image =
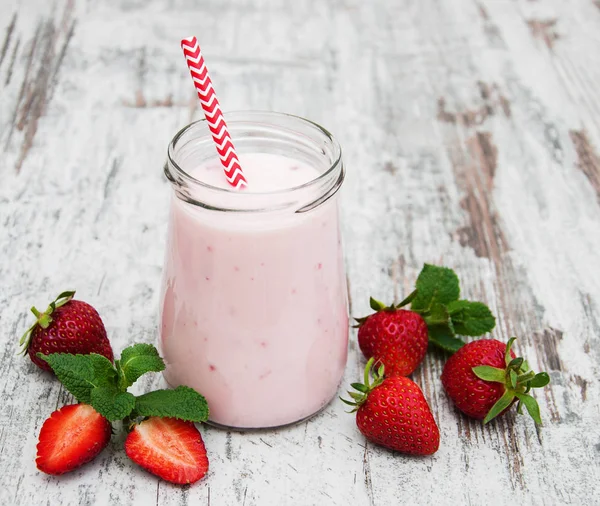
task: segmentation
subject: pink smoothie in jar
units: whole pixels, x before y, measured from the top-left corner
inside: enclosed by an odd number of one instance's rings
[[[336,393],[346,363],[348,331],[347,291],[338,220],[337,192],[344,178],[340,147],[327,131],[308,121],[281,113],[231,113],[227,119],[249,187],[241,191],[228,187],[204,120],[184,128],[172,141],[165,171],[175,189],[172,200],[161,304],[160,346],[167,365],[164,377],[172,387],[183,384],[195,388],[208,399],[211,423],[233,428],[257,428],[281,426],[302,420],[321,410]]]

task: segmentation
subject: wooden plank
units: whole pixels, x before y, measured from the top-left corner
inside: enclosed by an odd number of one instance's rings
[[[600,8],[592,1],[439,1],[235,2],[59,3],[5,1],[0,19],[0,252],[0,317],[2,348],[0,366],[0,503],[5,504],[303,504],[506,504],[518,499],[526,504],[593,504],[600,472],[597,460],[599,400],[600,273],[596,260],[600,245],[600,65],[597,36]],[[513,335],[535,369],[549,371],[553,384],[538,396],[545,423],[543,429],[512,413],[486,427],[459,414],[449,403],[439,383],[444,357],[432,353],[414,375],[430,403],[443,438],[435,456],[416,460],[367,444],[337,400],[312,420],[284,430],[241,433],[202,428],[212,467],[206,479],[193,487],[173,487],[136,468],[122,452],[122,434],[91,464],[63,478],[45,477],[34,466],[38,430],[50,411],[73,400],[57,383],[14,354],[32,302],[41,307],[53,293],[72,286],[101,312],[116,351],[134,342],[156,340],[157,309],[169,190],[160,170],[171,135],[199,114],[177,41],[181,35],[198,33],[224,109],[275,109],[305,116],[325,125],[340,138],[348,171],[342,203],[352,314],[367,314],[369,295],[396,301],[408,293],[423,262],[444,263],[459,272],[464,296],[485,300],[500,319],[494,336],[505,340]],[[352,333],[344,386],[357,378],[364,364]],[[158,376],[139,385],[139,391],[162,385]]]

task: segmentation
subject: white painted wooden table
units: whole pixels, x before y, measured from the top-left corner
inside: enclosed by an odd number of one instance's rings
[[[278,505],[507,504],[600,504],[599,350],[600,337],[600,1],[596,0],[350,0],[324,1],[252,0],[70,1],[0,0],[0,391],[0,505],[153,504]],[[458,271],[466,297],[486,300],[500,319],[494,337],[520,336],[518,348],[537,370],[549,370],[553,385],[537,395],[546,425],[538,430],[530,419],[510,415],[485,427],[456,413],[441,388],[442,356],[430,355],[414,375],[430,402],[441,431],[441,449],[431,458],[410,458],[367,445],[338,401],[310,421],[284,430],[240,434],[202,427],[212,467],[205,480],[191,487],[174,487],[140,470],[125,457],[120,436],[92,464],[59,479],[38,473],[33,462],[39,427],[53,409],[73,399],[53,379],[16,355],[18,338],[30,322],[29,305],[43,306],[59,291],[73,287],[102,314],[115,350],[137,341],[156,342],[158,291],[165,237],[169,186],[161,173],[167,144],[174,133],[200,113],[177,41],[191,33],[199,36],[224,109],[274,109],[308,117],[328,127],[341,141],[348,170],[342,203],[352,314],[365,315],[369,293],[387,301],[407,293],[424,261],[449,265]],[[352,334],[345,384],[357,378],[363,363]],[[157,376],[140,387],[144,389],[161,384]]]

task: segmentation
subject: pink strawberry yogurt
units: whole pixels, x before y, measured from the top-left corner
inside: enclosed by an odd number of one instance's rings
[[[249,184],[243,195],[228,187],[218,160],[209,158],[195,166],[191,160],[183,171],[214,193],[210,206],[203,201],[188,202],[176,191],[172,199],[161,303],[160,345],[167,367],[163,376],[171,386],[188,385],[202,393],[208,401],[212,423],[234,428],[256,428],[281,426],[307,418],[325,406],[336,393],[345,366],[347,354],[348,324],[346,284],[340,237],[336,196],[324,195],[323,186],[314,182],[330,167],[326,160],[318,163],[277,153],[239,152],[240,161]],[[243,199],[263,202],[261,209],[249,212],[223,209],[243,203]],[[304,185],[301,197],[289,207],[279,203],[288,190]],[[307,200],[313,204],[299,213],[297,208]],[[278,205],[269,207],[270,200]]]

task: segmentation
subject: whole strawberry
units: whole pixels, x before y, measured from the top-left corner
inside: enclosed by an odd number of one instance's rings
[[[47,362],[37,356],[38,352],[46,356],[52,353],[86,354],[96,353],[104,356],[112,362],[113,358],[113,352],[102,321],[96,310],[87,303],[72,299],[75,293],[74,291],[62,292],[48,307],[45,312],[41,313],[34,307],[30,309],[36,317],[36,321],[21,338],[20,343],[23,347],[22,354],[28,353],[32,362],[42,369],[48,371],[52,370]]]
[[[460,289],[458,277],[451,269],[443,267],[425,264],[416,281],[415,290],[399,304],[387,306],[371,297],[370,304],[375,313],[363,318],[358,318],[358,342],[361,350],[367,359],[373,357],[384,365],[387,376],[405,376],[411,374],[423,360],[429,344],[450,352],[457,350],[465,344],[457,335],[479,336],[493,329],[495,325],[495,317],[484,303],[460,299]],[[400,309],[410,303],[410,310]]]
[[[385,371],[388,376],[406,376],[412,373],[422,361],[426,353],[428,344],[428,330],[427,325],[421,316],[414,312],[397,308],[393,306],[387,307],[375,299],[371,299],[371,307],[376,310],[374,314],[359,320],[358,340],[359,346],[364,355],[368,359],[372,357],[385,365]]]
[[[439,431],[428,404],[419,387],[408,378],[398,376],[384,378],[384,366],[373,372],[373,383],[370,382],[371,369],[375,359],[370,358],[365,368],[364,383],[353,383],[352,387],[358,392],[348,392],[354,401],[341,400],[354,408],[352,412],[356,412],[356,422],[360,431],[369,441],[395,451],[415,455],[430,455],[438,450],[440,438]]]
[[[549,375],[544,372],[535,374],[523,358],[515,356],[511,349],[516,338],[511,338],[507,344],[494,339],[473,341],[460,348],[446,363],[441,377],[442,383],[448,395],[459,409],[468,416],[482,420],[486,423],[507,411],[514,402],[518,400],[518,412],[522,413],[523,404],[536,423],[541,424],[540,412],[536,399],[527,393],[533,388],[543,387],[549,383]]]

